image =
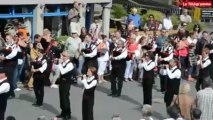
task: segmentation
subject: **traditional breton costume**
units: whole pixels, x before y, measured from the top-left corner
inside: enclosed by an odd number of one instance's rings
[[[107,61],[109,60],[109,43],[108,42],[106,43],[101,43],[98,45],[98,49],[97,52],[98,50],[97,54],[98,60],[97,58],[98,62],[98,70],[97,74],[99,75],[103,75],[107,65]]]
[[[209,41],[211,42],[207,45],[206,46],[210,51],[209,58],[211,61],[211,63],[213,63],[213,39]],[[213,80],[213,64],[211,64],[210,65],[210,69],[209,70],[211,79]]]
[[[150,61],[144,61],[141,65],[143,68],[143,80],[142,84],[143,88],[143,96],[144,100],[143,104],[145,105],[146,104],[152,105],[152,88],[154,81],[154,69],[156,65],[154,61],[152,60],[148,60]]]
[[[210,69],[211,59],[210,61],[209,56],[208,56],[204,58],[203,59],[198,61],[198,65],[200,65],[202,61],[203,67],[203,68],[200,66],[198,79],[196,83],[196,90],[199,91],[200,89],[204,89],[203,82],[204,80],[210,77]]]
[[[91,43],[86,43],[85,49],[82,50],[84,58],[85,58],[82,71],[83,74],[86,74],[89,67],[95,67],[96,69],[98,68],[97,57],[97,47],[94,43],[90,42]]]
[[[161,67],[159,73],[160,78],[160,82],[161,92],[164,92],[166,87],[165,85],[167,80],[168,75],[167,77],[166,67],[163,65],[169,64],[169,62],[172,58],[173,60],[173,49],[172,45],[167,45],[169,46],[163,46],[162,48],[159,56],[164,59],[160,62]]]
[[[149,35],[147,43],[144,45],[142,45],[142,49],[146,51],[149,51],[154,48],[157,48],[157,45],[155,41],[154,42],[154,38],[153,38],[150,36]]]
[[[4,68],[8,81],[10,84],[10,89],[9,96],[14,97],[15,97],[14,89],[15,85],[13,85],[17,82],[15,82],[17,78],[16,79],[15,72],[16,74],[18,69],[17,62],[17,54],[18,52],[16,43],[8,43],[10,44],[6,44],[6,47],[0,51],[0,55],[1,53],[5,58],[5,59],[2,64]]]
[[[115,96],[120,96],[121,94],[123,83],[125,70],[126,66],[126,62],[127,52],[126,48],[119,48],[115,47],[112,53],[112,56],[111,57],[115,58],[112,60],[111,61],[112,68],[111,73],[111,93],[113,96],[117,95]],[[117,78],[118,82],[116,80]]]
[[[56,117],[71,118],[71,114],[70,101],[69,97],[70,95],[70,91],[71,81],[72,71],[74,67],[71,61],[69,59],[64,62],[58,65],[58,67],[60,71],[59,89],[60,105],[60,107],[62,111],[60,115]]]
[[[179,91],[179,89],[181,78],[181,73],[180,69],[177,68],[177,66],[174,67],[170,69],[168,68],[166,68],[168,78],[167,81],[166,86],[166,90],[165,94],[164,99],[165,102],[167,107],[169,107],[170,106],[173,99],[174,94],[175,95],[178,95]]]
[[[10,89],[10,85],[8,81],[7,82],[7,77],[3,78],[1,78],[0,83],[0,120],[4,120],[4,118],[7,106],[7,100],[9,96],[9,93],[8,93]]]
[[[34,78],[33,86],[35,87],[33,87],[36,99],[36,103],[34,105],[42,106],[43,105],[44,91],[44,73],[47,68],[47,62],[45,57],[44,56],[39,58],[37,58],[33,63],[32,61],[32,65],[34,69],[36,69],[40,70],[33,73],[33,80]]]
[[[88,77],[85,79],[84,79],[81,81],[80,82],[84,85],[84,89],[82,101],[82,120],[94,120],[93,114],[93,110],[95,98],[95,90],[97,85],[97,81],[93,75],[92,77]]]
[[[134,43],[129,43],[127,46],[128,51],[135,52],[133,53],[128,52],[127,56],[126,60],[127,58],[126,64],[125,74],[124,76],[126,82],[128,80],[126,79],[130,79],[130,81],[134,80],[132,78],[133,74],[134,66],[136,62],[135,60],[140,56],[140,48],[138,43],[136,42]]]

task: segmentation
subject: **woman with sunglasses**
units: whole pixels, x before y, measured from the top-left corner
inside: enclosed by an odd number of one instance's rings
[[[152,105],[152,88],[154,81],[154,69],[156,65],[154,61],[154,56],[152,52],[150,51],[146,53],[145,54],[145,58],[142,58],[142,63],[138,66],[143,67],[144,70],[142,71],[144,71],[143,76],[143,80],[142,84],[143,88],[143,96],[144,100],[143,102],[144,106],[146,104]]]

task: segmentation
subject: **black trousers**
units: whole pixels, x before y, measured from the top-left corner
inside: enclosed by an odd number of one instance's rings
[[[13,67],[17,65],[17,62],[14,61],[12,62],[6,63],[8,62],[3,63],[4,65],[5,73],[7,77],[8,83],[9,81],[10,87],[9,96],[15,97],[14,89],[13,84],[13,80],[15,67]]]
[[[161,92],[164,92],[165,91],[167,78],[169,76],[165,75],[160,75],[160,82]]]
[[[111,77],[111,90],[112,94],[116,94],[120,95],[122,90],[123,83],[125,70],[126,66],[126,64],[122,64],[118,67],[116,67],[112,66]],[[116,80],[117,78],[118,82]]]
[[[146,104],[152,105],[152,90],[154,78],[143,78],[142,87],[143,85],[143,96],[144,100],[143,104],[145,105]]]
[[[93,59],[89,60],[85,59],[82,70],[82,74],[87,74],[87,71],[89,67],[95,67],[97,71],[98,67],[98,64],[97,59]]]
[[[211,61],[209,72],[210,73],[210,77],[213,81],[213,61]]]
[[[59,87],[59,93],[60,101],[60,105],[61,111],[62,109],[61,115],[65,115],[63,116],[69,115],[71,114],[70,101],[69,97],[70,95],[70,90],[71,84],[64,81],[60,80]]]
[[[82,106],[82,116],[83,120],[94,120],[93,113],[94,100],[94,96],[87,96],[83,95]]]
[[[36,103],[39,105],[42,105],[43,104],[44,94],[44,78],[41,76],[34,76],[34,80],[33,85],[35,87],[33,87],[36,99]]]
[[[171,91],[166,91],[165,93],[164,100],[165,104],[166,102],[166,107],[169,107],[170,106],[173,99],[173,97],[175,94]]]
[[[209,78],[207,77],[204,78],[200,77],[197,79],[196,86],[195,87],[197,91],[202,90],[200,89],[204,89],[203,83],[204,79]]]
[[[4,101],[0,101],[0,120],[4,120],[6,110],[7,104],[7,98],[5,102],[5,99]]]

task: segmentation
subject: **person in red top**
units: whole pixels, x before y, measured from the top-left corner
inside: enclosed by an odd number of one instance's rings
[[[177,48],[179,52],[180,64],[182,76],[182,78],[186,77],[188,75],[184,74],[187,72],[185,72],[187,68],[188,64],[188,56],[189,52],[188,54],[188,48],[189,44],[186,38],[187,38],[186,35],[183,35],[182,38],[183,39],[179,41]]]
[[[129,40],[127,44],[127,48],[128,52],[126,64],[125,77],[124,75],[125,81],[128,81],[128,79],[131,81],[133,81],[132,77],[133,73],[134,65],[136,58],[140,56],[140,49],[139,45],[136,41],[136,37],[133,33],[129,38]]]

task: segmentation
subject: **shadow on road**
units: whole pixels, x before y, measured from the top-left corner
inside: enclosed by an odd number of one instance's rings
[[[47,103],[44,103],[43,106],[43,108],[40,108],[46,110],[54,114],[59,114],[59,111],[56,109],[51,105]],[[20,94],[18,98],[16,98],[22,100],[33,103],[35,100],[35,98],[29,95],[25,94]]]

